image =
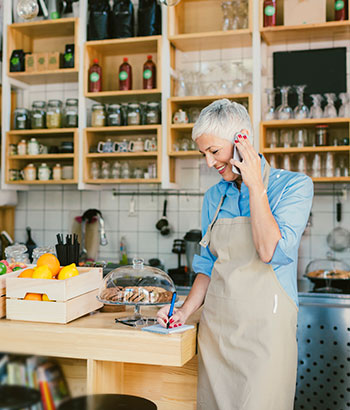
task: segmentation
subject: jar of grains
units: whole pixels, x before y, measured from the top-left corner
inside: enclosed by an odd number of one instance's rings
[[[47,114],[46,116],[47,128],[61,128],[62,126],[62,102],[59,100],[49,100],[48,105]]]
[[[103,104],[94,104],[92,107],[91,122],[91,126],[94,127],[102,127],[106,125],[106,118],[105,105]]]

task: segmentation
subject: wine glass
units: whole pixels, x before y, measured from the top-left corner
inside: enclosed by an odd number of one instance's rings
[[[306,85],[297,85],[293,87],[297,90],[296,91],[298,96],[298,104],[294,109],[294,118],[299,119],[304,119],[309,117],[309,111],[308,107],[304,104],[304,91],[306,87]]]
[[[279,87],[281,94],[282,101],[280,106],[276,108],[278,109],[276,110],[277,116],[277,118],[281,120],[287,120],[293,118],[293,112],[292,108],[288,105],[288,93],[291,87],[289,86],[282,86],[280,87]]]
[[[275,108],[274,104],[275,90],[272,88],[268,88],[264,90],[267,95],[267,108],[265,111],[264,119],[267,121],[274,120],[275,118]]]
[[[334,105],[335,99],[336,99],[336,95],[333,93],[326,93],[323,95],[325,95],[327,102],[327,104],[324,109],[324,117],[327,118],[333,118],[337,117],[337,111]]]
[[[235,76],[235,80],[233,81],[232,88],[232,92],[235,94],[239,94],[243,92],[244,84],[243,85],[242,74],[242,62],[232,62],[232,64],[234,68]]]
[[[221,7],[223,14],[223,19],[222,30],[225,31],[229,30],[232,28],[233,22],[233,12],[232,1],[228,1],[224,0],[221,3]]]
[[[323,118],[323,111],[321,106],[321,102],[323,99],[323,97],[319,94],[311,94],[311,97],[313,101],[313,103],[310,109],[310,118]]]

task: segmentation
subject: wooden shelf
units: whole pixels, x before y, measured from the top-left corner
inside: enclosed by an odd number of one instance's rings
[[[72,159],[74,158],[74,154],[40,154],[38,155],[13,155],[9,156],[9,160],[37,160],[46,159],[50,160],[50,159],[54,160],[65,159]]]
[[[49,184],[47,185],[68,184],[75,184],[78,182],[75,180],[48,180],[44,181],[40,180],[29,181],[25,180],[20,180],[16,181],[6,181],[6,184],[23,185],[43,185]]]
[[[347,124],[350,122],[350,118],[336,117],[338,118],[331,118],[309,119],[297,120],[299,119],[279,120],[265,121],[261,122],[261,125],[265,127],[282,127],[296,125],[296,126],[320,124]]]
[[[46,83],[78,82],[78,77],[79,71],[75,68],[68,68],[66,69],[49,70],[37,72],[19,72],[15,73],[9,72],[8,75],[9,77],[26,83],[32,85]]]
[[[192,129],[194,125],[194,123],[189,123],[185,124],[171,124],[170,128],[176,130],[185,130]]]
[[[95,41],[89,41],[85,43],[86,48],[93,48],[97,49],[104,55],[122,55],[122,56],[130,54],[131,49],[132,50],[132,54],[136,54],[140,53],[145,54],[145,50],[147,50],[147,53],[153,53],[157,52],[158,42],[163,37],[159,36],[148,36],[144,37],[136,37],[117,39],[111,39]]]
[[[169,156],[174,157],[199,157],[203,155],[198,151],[170,151],[169,154]]]
[[[159,178],[150,179],[140,178],[131,178],[127,179],[87,179],[84,181],[85,183],[96,184],[121,184],[126,183],[124,184],[143,183],[159,183],[161,182]]]
[[[140,90],[118,91],[109,91],[93,92],[95,93],[90,92],[86,92],[85,95],[88,98],[90,98],[98,101],[106,98],[113,97],[121,97],[121,99],[124,99],[128,97],[133,97],[137,96],[144,97],[156,95],[160,97],[161,91],[160,89],[156,89],[148,90],[140,89]]]
[[[28,36],[32,38],[43,38],[62,37],[67,36],[74,35],[75,25],[78,21],[78,18],[60,18],[62,19],[50,20],[34,21],[32,22],[16,23],[9,25],[9,29],[15,30],[21,32],[22,35]]]
[[[109,153],[90,153],[86,154],[86,158],[102,159],[105,158],[136,158],[153,157],[153,158],[157,157],[158,153],[157,151],[154,151],[150,152],[123,152],[117,153],[119,152]]]
[[[317,178],[313,178],[311,179],[315,182],[350,182],[350,177],[321,177]]]
[[[297,153],[301,154],[302,153],[326,152],[349,152],[350,150],[350,146],[319,146],[317,147],[306,147],[300,148],[296,147],[284,148],[262,148],[261,151],[262,153],[271,154],[278,154]]]
[[[36,135],[44,135],[61,134],[70,134],[75,132],[78,131],[78,128],[55,128],[53,129],[38,129],[18,130],[12,130],[7,132],[8,135],[29,135],[27,136]]]
[[[237,29],[239,30],[217,31],[197,33],[181,34],[169,36],[169,41],[178,49],[184,52],[227,48],[242,47],[248,47],[252,45],[252,32],[248,29]]]
[[[95,127],[88,127],[84,130],[91,133],[98,132],[98,133],[105,132],[107,133],[112,132],[117,132],[138,131],[159,130],[161,127],[160,123],[156,125],[150,125],[128,126],[117,126]]]
[[[293,26],[280,26],[261,28],[260,32],[262,38],[268,45],[279,44],[294,43],[315,41],[346,40],[350,40],[350,20],[345,21],[332,21],[320,24],[309,24]]]
[[[226,94],[222,95],[204,96],[197,96],[171,97],[168,101],[176,103],[197,103],[199,102],[203,104],[209,103],[219,99],[227,98],[228,99],[248,99],[252,97],[252,94],[248,93],[243,93],[241,94]]]

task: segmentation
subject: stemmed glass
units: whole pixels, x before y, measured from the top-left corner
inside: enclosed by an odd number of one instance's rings
[[[230,66],[228,63],[224,62],[220,64],[221,72],[221,79],[219,87],[219,90],[218,94],[221,95],[229,94],[230,89],[229,91],[230,86],[229,82],[230,76]]]
[[[187,95],[186,90],[186,84],[185,82],[186,72],[185,70],[181,70],[177,72],[176,83],[176,96],[181,97],[183,97]]]
[[[311,94],[311,97],[313,101],[313,104],[310,109],[310,118],[323,118],[323,111],[321,106],[321,102],[323,99],[323,97],[319,94]]]
[[[267,108],[265,112],[264,119],[267,121],[274,120],[275,118],[275,108],[274,104],[275,90],[272,88],[266,88],[265,91],[267,95]]]
[[[288,105],[288,93],[291,87],[289,86],[281,86],[280,89],[282,101],[280,106],[278,107],[276,111],[277,115],[277,118],[281,120],[285,120],[293,118],[293,112],[292,108]]]
[[[324,113],[324,117],[327,118],[333,118],[337,117],[337,113],[336,109],[334,105],[334,102],[336,98],[336,95],[333,93],[326,93],[324,94],[327,100],[327,105],[325,106]]]
[[[339,95],[339,99],[340,99],[342,103],[339,109],[338,117],[345,117],[347,118],[350,117],[350,107],[349,94],[345,93],[340,93]]]
[[[234,68],[235,76],[235,80],[233,81],[232,88],[232,92],[235,94],[239,94],[243,92],[244,84],[242,78],[242,62],[232,62],[232,64]]]
[[[297,85],[293,87],[297,90],[296,91],[298,96],[298,104],[294,109],[294,118],[299,119],[303,119],[308,118],[309,114],[309,110],[307,106],[304,103],[304,92],[306,85]]]
[[[221,6],[223,14],[223,19],[222,30],[225,31],[232,29],[233,23],[233,12],[234,14],[232,1],[228,1],[224,0],[221,2]]]

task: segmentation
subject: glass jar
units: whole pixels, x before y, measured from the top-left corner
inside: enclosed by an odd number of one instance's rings
[[[146,119],[146,124],[150,124],[148,125],[155,124],[159,124],[160,122],[160,107],[158,102],[150,102],[147,104]]]
[[[50,179],[51,171],[51,170],[47,164],[45,163],[43,163],[39,166],[38,171],[38,179],[41,180],[45,181]]]
[[[16,108],[14,114],[14,129],[18,130],[29,129],[30,129],[30,119],[29,112],[27,109],[23,108]]]
[[[128,106],[127,121],[127,125],[140,125],[141,123],[141,114],[140,105],[137,103],[129,103]]]
[[[59,100],[49,100],[46,118],[47,128],[51,129],[52,128],[61,128],[62,126],[62,102]]]
[[[28,264],[30,263],[29,259],[28,250],[26,246],[25,245],[15,244],[16,245],[12,245],[5,248],[5,257],[8,263],[22,262]]]
[[[67,128],[77,128],[78,126],[78,99],[70,98],[66,100],[66,103],[64,113],[64,126]]]
[[[318,125],[314,128],[316,128],[315,141],[315,145],[318,146],[327,146],[328,144],[328,125]]]
[[[60,164],[56,164],[53,169],[53,180],[61,180],[62,178],[62,168]]]
[[[35,101],[32,103],[31,118],[31,125],[32,129],[42,129],[46,127],[46,102],[44,101]]]
[[[118,126],[122,125],[122,119],[121,106],[118,104],[110,104],[108,108],[107,117],[107,125],[110,126]]]
[[[106,125],[106,116],[105,105],[103,104],[94,104],[92,107],[91,122],[91,126],[94,127],[102,127]]]
[[[55,248],[52,246],[48,246],[46,247],[38,247],[33,250],[32,256],[33,260],[32,263],[35,264],[36,264],[38,260],[43,254],[48,253],[55,255],[56,255]]]
[[[147,110],[148,102],[140,102],[141,116],[141,123],[142,125],[146,125],[147,123]]]

